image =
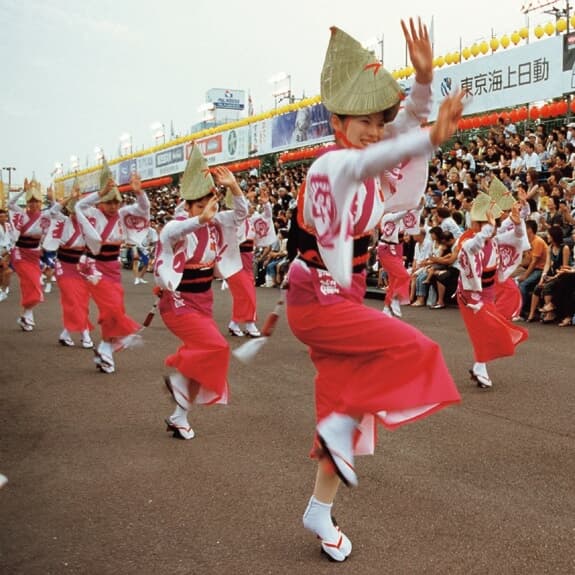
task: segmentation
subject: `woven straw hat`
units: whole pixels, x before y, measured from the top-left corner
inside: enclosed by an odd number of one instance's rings
[[[337,27],[332,27],[330,40],[321,74],[321,98],[324,105],[330,112],[341,115],[362,115],[380,112],[396,105],[401,99],[402,91],[399,85],[391,75],[376,58],[373,52],[365,49],[360,43]]]
[[[493,177],[489,187],[489,196],[495,201],[497,205],[502,211],[511,210],[515,202],[511,192],[508,189],[497,177]]]
[[[183,175],[180,184],[180,195],[183,200],[198,200],[214,192],[215,184],[212,176],[209,170],[207,163],[198,146],[194,143]]]
[[[38,201],[42,202],[43,198],[42,195],[41,186],[39,182],[34,178],[30,181],[25,180],[24,186],[26,191],[25,197],[26,203],[34,199]]]
[[[471,221],[484,222],[488,221],[487,214],[490,207],[494,218],[499,218],[502,212],[495,200],[491,198],[491,196],[483,192],[479,192],[475,199],[474,199],[470,213]]]
[[[75,207],[78,200],[78,196],[75,192],[80,192],[79,179],[76,177],[73,182],[72,187],[71,196],[67,198],[67,199],[64,205],[69,214],[75,214]]]
[[[118,188],[115,183],[110,190],[103,196],[98,200],[102,203],[106,203],[108,202],[115,201],[122,202],[122,196]],[[102,161],[103,165],[100,175],[100,189],[105,189],[108,180],[112,178],[112,174],[108,164],[104,157]]]

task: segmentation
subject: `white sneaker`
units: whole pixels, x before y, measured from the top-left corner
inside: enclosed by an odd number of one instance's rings
[[[0,290],[0,302],[1,302],[7,299],[8,296],[7,295],[3,290]]]
[[[139,283],[143,284],[147,284],[149,282],[143,279],[144,278],[139,278]]]
[[[349,416],[337,413],[333,413],[319,422],[316,428],[318,437],[326,455],[332,462],[338,475],[344,484],[348,486],[357,486],[358,481],[354,466],[353,437],[356,426],[355,421]]]
[[[47,294],[51,293],[52,289],[52,285],[51,282],[46,282],[44,285],[44,293]]]
[[[135,278],[133,283],[135,284],[133,285],[138,285],[140,283],[140,279],[139,278]]]
[[[392,299],[390,309],[391,307],[391,312],[397,317],[402,317],[401,305],[397,299]]]

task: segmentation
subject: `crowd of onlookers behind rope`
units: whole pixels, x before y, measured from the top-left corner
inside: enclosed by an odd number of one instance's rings
[[[437,152],[431,160],[428,186],[425,192],[420,234],[403,236],[405,264],[411,274],[411,305],[441,309],[453,303],[459,272],[453,248],[462,232],[469,228],[471,204],[478,191],[487,189],[492,178],[497,176],[524,206],[530,250],[524,253],[522,262],[515,275],[522,294],[523,306],[518,321],[539,321],[566,326],[575,322],[575,271],[574,263],[575,211],[575,123],[548,128],[542,123],[531,129],[523,130],[502,118],[497,126],[486,133],[478,134],[465,141],[455,140],[447,149]],[[250,202],[259,210],[259,191],[268,188],[278,239],[274,245],[256,250],[254,266],[255,281],[258,286],[276,287],[280,285],[289,265],[287,235],[300,186],[305,179],[307,166],[279,166],[259,173],[255,170],[237,175],[241,186]],[[177,187],[149,191],[154,226],[158,229],[173,216],[179,200]],[[380,271],[374,249],[368,267],[368,279],[384,290],[386,285],[385,271]],[[374,236],[373,243],[375,247],[378,238]]]

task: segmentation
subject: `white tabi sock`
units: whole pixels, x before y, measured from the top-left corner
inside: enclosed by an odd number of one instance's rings
[[[475,362],[473,367],[473,371],[475,375],[483,376],[489,378],[486,367],[486,363]]]
[[[322,540],[326,540],[330,542],[336,542],[339,537],[337,529],[333,524],[331,514],[332,504],[324,503],[312,496],[304,513],[303,518],[303,523],[304,527],[318,535]]]
[[[82,339],[85,340],[91,340],[90,330],[89,329],[85,329],[82,333]]]
[[[188,428],[189,424],[187,417],[188,412],[180,406],[176,404],[176,407],[170,418],[173,422]]]
[[[101,341],[98,347],[98,351],[100,354],[104,354],[110,357],[113,357],[113,348],[112,343],[103,341]]]
[[[34,323],[34,317],[33,310],[31,309],[25,309],[23,313],[23,317],[27,320],[32,323]]]
[[[70,333],[69,333],[67,329],[64,328],[61,333],[59,337],[60,340],[64,340],[71,339]]]

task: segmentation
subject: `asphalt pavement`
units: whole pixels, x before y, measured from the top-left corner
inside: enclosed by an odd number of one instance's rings
[[[195,407],[189,415],[197,436],[191,441],[173,440],[162,421],[173,409],[162,382],[164,358],[179,345],[158,316],[144,332],[145,346],[117,354],[117,372],[109,376],[96,371],[91,350],[59,346],[60,316],[57,287],[36,310],[37,330],[25,334],[18,325],[18,283],[13,277],[11,296],[0,304],[0,471],[9,481],[0,491],[0,573],[7,575],[244,574],[508,574],[575,574],[575,327],[529,324],[530,337],[514,357],[491,363],[492,390],[481,391],[468,379],[473,353],[457,308],[434,310],[404,307],[404,318],[441,344],[448,365],[463,397],[462,403],[391,433],[381,429],[376,454],[357,459],[359,487],[341,490],[333,510],[336,519],[353,543],[353,553],[343,565],[330,563],[320,554],[318,541],[302,527],[301,517],[313,487],[315,465],[308,457],[314,430],[313,367],[304,346],[293,337],[284,318],[254,363],[245,366],[233,358],[229,373],[231,398],[229,406]],[[133,286],[129,272],[124,272],[127,312],[142,322],[152,303],[151,284]],[[215,318],[225,333],[232,299],[215,284]],[[258,310],[262,320],[272,309],[279,295],[276,289],[258,288]],[[370,298],[365,304],[381,309],[382,301]],[[243,341],[227,336],[233,348]]]

